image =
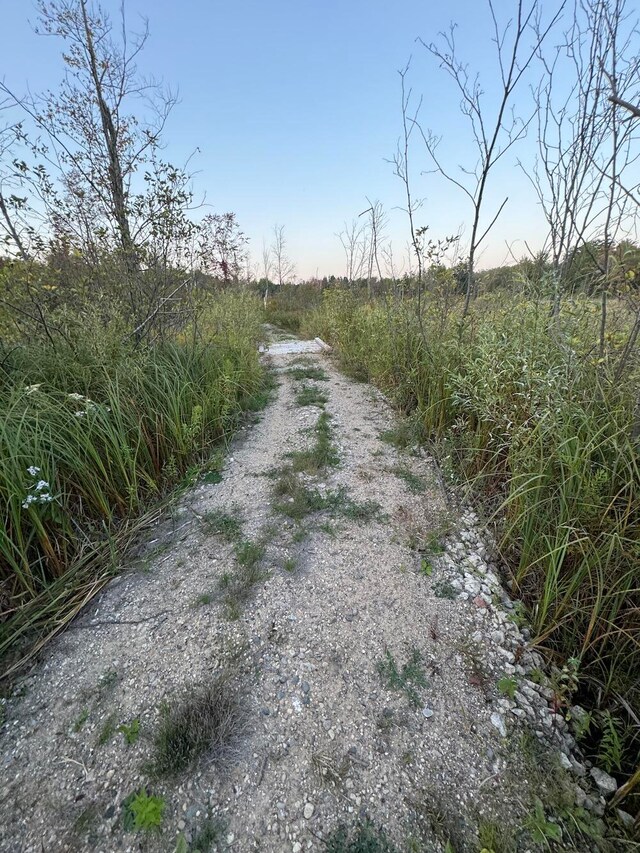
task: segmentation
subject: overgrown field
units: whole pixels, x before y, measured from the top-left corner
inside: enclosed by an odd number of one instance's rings
[[[598,306],[586,297],[565,301],[559,321],[550,321],[549,303],[502,292],[479,299],[463,325],[455,305],[424,298],[422,313],[414,300],[379,299],[371,302],[338,289],[325,291],[321,307],[308,309],[299,322],[304,336],[319,335],[334,345],[344,368],[354,376],[378,384],[407,416],[405,441],[432,441],[445,475],[465,485],[495,525],[511,589],[533,629],[534,641],[559,666],[558,701],[585,701],[592,710],[590,747],[609,771],[631,770],[636,765],[640,739],[640,492],[637,404],[640,379],[636,364],[629,360],[622,375],[615,376],[628,321],[621,307],[611,304],[607,350],[601,358],[598,348]]]
[[[214,297],[200,317],[197,326],[152,347],[137,347],[123,339],[120,328],[100,328],[88,317],[84,335],[57,336],[55,343],[19,344],[5,353],[0,381],[0,504],[4,510],[0,535],[0,656],[46,637],[79,608],[115,569],[122,550],[150,511],[178,484],[189,482],[199,473],[219,466],[219,450],[234,430],[243,411],[259,404],[264,382],[255,347],[260,334],[259,302],[243,293]]]

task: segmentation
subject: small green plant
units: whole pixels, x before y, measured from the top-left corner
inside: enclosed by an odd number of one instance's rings
[[[196,597],[195,604],[197,606],[205,606],[209,605],[213,602],[215,597],[212,593],[203,593]]]
[[[107,718],[103,724],[98,735],[97,742],[100,746],[104,745],[112,739],[116,731],[116,715],[112,713]]]
[[[598,747],[597,758],[598,763],[609,773],[620,770],[623,752],[623,742],[622,738],[623,724],[618,718],[612,715],[608,710],[597,713],[597,721],[601,736]]]
[[[327,381],[329,378],[325,371],[320,367],[313,365],[302,365],[297,367],[291,368],[287,371],[292,378],[299,381],[304,380]]]
[[[576,657],[569,657],[561,670],[557,670],[552,673],[550,683],[555,695],[557,705],[569,706],[573,695],[578,688],[579,680],[580,659]]]
[[[238,508],[234,508],[233,514],[222,510],[213,510],[207,513],[203,517],[203,523],[208,532],[220,536],[228,542],[236,541],[241,536],[242,528],[242,518]]]
[[[128,746],[134,745],[138,741],[140,730],[140,723],[137,718],[132,720],[130,724],[123,723],[118,727],[117,731],[123,735],[125,742]]]
[[[235,552],[236,559],[239,565],[245,569],[249,570],[262,560],[265,552],[264,544],[247,540],[243,540],[236,545]]]
[[[448,579],[441,579],[433,583],[433,591],[436,597],[445,599],[454,600],[457,598],[458,593],[451,583]]]
[[[132,793],[122,802],[122,818],[125,831],[141,831],[146,832],[156,830],[161,826],[165,807],[165,803],[162,798],[150,795],[144,788]]]
[[[161,707],[160,720],[154,742],[154,755],[149,769],[155,776],[173,776],[185,770],[204,754],[209,754],[216,763],[224,763],[230,758],[245,727],[245,719],[238,690],[234,685],[228,673],[222,673],[210,684],[192,691],[183,700],[172,705],[165,704]]]
[[[409,659],[399,670],[393,656],[390,651],[386,650],[384,660],[378,662],[377,670],[387,689],[396,691],[401,690],[406,694],[411,704],[416,708],[420,703],[420,698],[416,689],[427,687],[426,677],[422,668],[422,658],[420,652],[414,648]]]
[[[73,730],[76,734],[82,729],[89,716],[89,710],[85,706],[82,710],[77,718],[74,722],[73,726]]]
[[[560,841],[562,836],[562,831],[559,825],[548,820],[545,813],[544,805],[540,799],[536,798],[533,812],[528,815],[524,822],[524,827],[529,833],[534,843],[539,844],[549,849],[551,841]]]
[[[316,387],[308,385],[304,385],[296,394],[295,399],[296,404],[301,407],[312,406],[323,407],[328,401],[328,395],[322,392]]]
[[[412,493],[424,493],[427,488],[425,481],[419,476],[415,474],[409,469],[403,466],[397,466],[391,470],[396,476],[404,481]]]
[[[291,459],[291,469],[297,473],[303,472],[314,475],[319,473],[328,467],[334,467],[338,465],[340,460],[332,441],[331,416],[324,411],[319,417],[315,427],[316,440],[314,444],[309,450],[292,452],[286,455]]]
[[[431,577],[433,572],[433,567],[431,563],[426,558],[422,558],[420,565],[420,573],[427,577]]]
[[[515,853],[516,849],[516,843],[511,830],[505,823],[498,823],[492,820],[482,819],[478,826],[478,838],[480,849],[480,853]]]
[[[378,828],[368,820],[363,820],[350,830],[345,825],[340,825],[325,841],[325,848],[328,853],[397,853],[397,849],[391,842],[382,828]]]
[[[294,572],[297,567],[297,561],[292,557],[287,557],[283,563],[283,569],[288,572]]]
[[[518,687],[518,680],[513,676],[505,675],[498,680],[497,685],[498,690],[504,695],[513,700]]]
[[[117,684],[119,677],[117,671],[113,670],[108,670],[98,679],[98,691],[101,693],[105,693],[111,690]]]

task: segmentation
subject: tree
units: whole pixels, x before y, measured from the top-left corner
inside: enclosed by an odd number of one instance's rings
[[[362,276],[368,251],[366,229],[363,223],[357,219],[353,219],[350,224],[345,221],[343,230],[336,235],[339,239],[345,253],[346,269],[346,276],[350,286],[354,281],[359,280]]]
[[[141,269],[144,260],[140,240],[145,224],[133,222],[136,211],[148,212],[148,206],[135,199],[144,188],[132,189],[135,176],[144,168],[148,174],[159,164],[162,173],[146,183],[164,191],[184,181],[165,181],[168,172],[157,156],[160,137],[175,99],[155,83],[146,83],[137,72],[136,61],[148,38],[146,22],[142,34],[129,38],[123,3],[118,36],[106,12],[85,0],[41,0],[38,5],[40,23],[36,32],[64,40],[65,77],[57,93],[50,91],[39,97],[18,98],[3,83],[0,88],[28,114],[45,140],[31,144],[33,150],[57,176],[54,184],[42,169],[31,174],[47,209],[52,231],[71,241],[87,256],[96,256],[106,250],[119,252],[127,285],[129,306],[133,316],[140,321],[151,312],[157,293],[149,293]],[[181,188],[170,204],[192,200]]]
[[[477,252],[499,217],[508,201],[507,195],[486,224],[483,218],[485,199],[490,176],[496,165],[515,144],[524,137],[534,116],[533,112],[522,119],[511,110],[514,95],[541,46],[558,20],[565,5],[565,0],[547,22],[542,23],[539,0],[533,0],[527,5],[524,0],[517,0],[514,19],[501,26],[498,20],[492,0],[487,0],[494,33],[493,39],[500,76],[498,95],[494,104],[489,105],[478,74],[472,74],[468,66],[458,58],[455,37],[456,26],[452,24],[448,32],[440,34],[439,42],[427,43],[419,39],[420,44],[438,61],[440,66],[452,80],[460,98],[460,109],[468,122],[477,153],[476,162],[470,166],[460,166],[462,177],[457,177],[441,159],[437,150],[441,139],[429,130],[425,132],[419,124],[416,115],[410,120],[412,125],[418,127],[429,156],[438,172],[466,196],[471,206],[472,218],[468,252],[468,274],[463,316],[467,314],[471,299],[477,295],[477,284],[474,274]],[[525,42],[528,34],[532,36],[532,45]]]
[[[282,285],[290,280],[295,275],[295,265],[289,258],[286,253],[286,247],[287,243],[284,233],[284,226],[275,224],[273,228],[273,241],[270,248],[276,280],[278,285]]]

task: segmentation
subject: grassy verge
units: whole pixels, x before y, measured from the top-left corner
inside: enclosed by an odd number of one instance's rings
[[[144,350],[114,348],[107,360],[104,342],[93,351],[18,348],[0,384],[0,501],[5,509],[0,536],[0,656],[15,655],[35,647],[62,626],[108,580],[133,537],[177,485],[191,483],[198,473],[220,462],[217,449],[230,438],[245,410],[257,408],[265,402],[264,381],[255,350],[260,318],[253,302],[241,297],[225,296],[207,310],[205,337],[188,336]]]
[[[534,633],[534,642],[561,668],[568,660],[578,676],[578,691],[562,701],[582,701],[592,708],[592,728],[583,743],[588,753],[622,779],[636,768],[640,732],[632,720],[640,714],[640,687],[636,673],[640,649],[640,479],[637,428],[634,417],[640,379],[637,366],[613,382],[613,369],[624,334],[611,334],[604,357],[597,352],[597,312],[590,299],[576,299],[565,305],[556,325],[550,328],[548,303],[512,296],[506,307],[503,296],[481,298],[464,324],[448,305],[433,301],[420,317],[414,300],[365,302],[342,290],[327,291],[322,305],[301,319],[302,334],[319,335],[335,345],[345,371],[378,384],[410,418],[412,442],[430,440],[437,450],[444,474],[462,484],[495,522],[513,595],[522,600]],[[601,723],[615,716],[620,747],[612,758]]]

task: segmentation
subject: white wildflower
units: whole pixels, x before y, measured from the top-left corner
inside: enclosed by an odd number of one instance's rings
[[[86,412],[84,411],[76,411],[73,415],[77,418],[81,418],[85,416]]]
[[[44,488],[49,489],[49,483],[43,480],[40,480],[34,487],[35,492],[41,492]]]
[[[30,505],[38,499],[37,496],[29,494],[25,498],[22,504],[23,509],[28,509]]]
[[[82,401],[86,399],[85,396],[74,392],[75,393],[70,393],[67,395],[70,400],[77,401]]]
[[[27,386],[26,385],[25,391],[27,394],[31,394],[38,391],[42,384],[43,383],[36,383],[38,384],[34,384]]]
[[[39,467],[32,465],[26,469],[27,471],[30,475],[35,477],[36,475],[40,473],[41,469]]]

